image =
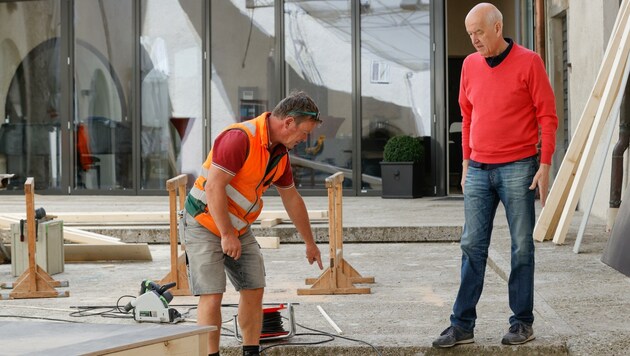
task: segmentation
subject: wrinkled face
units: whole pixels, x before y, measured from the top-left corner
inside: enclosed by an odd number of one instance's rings
[[[311,120],[304,120],[298,125],[294,117],[290,116],[285,119],[284,126],[284,139],[282,143],[289,149],[293,149],[297,144],[306,140],[308,136],[318,125],[317,121]]]
[[[500,53],[496,53],[500,46],[502,39],[500,23],[490,23],[480,15],[473,14],[467,18],[465,24],[467,32],[473,45],[479,54],[484,57],[490,57],[498,55]]]

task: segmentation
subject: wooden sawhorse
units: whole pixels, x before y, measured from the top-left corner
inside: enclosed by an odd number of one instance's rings
[[[166,187],[169,194],[169,219],[171,270],[158,284],[163,285],[174,282],[176,286],[168,290],[173,296],[190,296],[191,294],[189,286],[186,261],[184,241],[181,242],[181,249],[182,253],[178,255],[178,238],[177,195],[179,195],[179,210],[184,209],[186,194],[187,175],[182,174],[167,180]]]
[[[29,266],[13,284],[3,283],[1,288],[12,288],[13,290],[9,294],[9,299],[45,298],[58,297],[69,297],[69,291],[58,292],[54,287],[66,287],[69,285],[67,281],[56,281],[36,263],[36,232],[34,200],[34,177],[28,177],[24,186],[26,201],[27,233],[28,255],[28,260]],[[1,295],[0,299],[3,299]]]
[[[312,285],[310,289],[297,289],[297,295],[347,294],[367,294],[371,293],[371,288],[359,288],[354,286],[354,283],[374,283],[374,277],[362,277],[343,257],[342,213],[342,185],[344,177],[342,172],[339,172],[325,179],[328,192],[329,208],[329,250],[330,266],[317,278],[306,278],[306,284]]]

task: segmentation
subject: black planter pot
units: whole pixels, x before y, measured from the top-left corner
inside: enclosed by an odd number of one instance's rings
[[[418,198],[422,196],[423,185],[422,164],[417,162],[380,162],[381,167],[382,189],[382,198]]]

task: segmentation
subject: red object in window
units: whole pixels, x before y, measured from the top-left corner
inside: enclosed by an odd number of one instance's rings
[[[76,144],[79,157],[79,162],[82,170],[87,171],[92,167],[93,162],[93,158],[91,155],[89,145],[89,137],[86,128],[84,124],[79,124],[77,128],[77,140]]]

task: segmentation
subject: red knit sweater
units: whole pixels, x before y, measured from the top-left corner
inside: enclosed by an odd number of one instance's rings
[[[497,67],[491,68],[480,54],[474,52],[464,60],[461,76],[459,100],[463,118],[462,133],[463,158],[483,163],[504,163],[513,162],[537,154],[537,144],[539,140],[539,127],[541,131],[541,163],[550,164],[555,147],[555,134],[558,123],[555,108],[555,99],[541,58],[535,53],[515,43],[505,59]]]

